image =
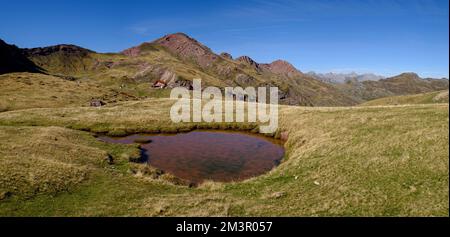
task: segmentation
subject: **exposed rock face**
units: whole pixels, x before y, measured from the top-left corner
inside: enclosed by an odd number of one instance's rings
[[[414,94],[443,90],[448,90],[449,83],[448,79],[429,79],[431,78],[424,79],[420,78],[416,73],[402,73],[402,74],[392,77],[375,81],[366,81],[348,80],[344,83],[335,85],[341,92],[352,97],[361,102],[380,98],[390,96]]]
[[[236,59],[237,62],[240,62],[249,66],[253,67],[255,70],[260,71],[261,69],[260,64],[256,62],[251,58],[248,56],[241,56]]]
[[[158,80],[157,81],[153,83],[152,87],[155,88],[164,89],[167,85],[164,81]]]
[[[92,99],[90,102],[90,106],[95,107],[100,107],[106,104],[106,103],[101,100],[97,99]]]
[[[264,64],[264,66],[263,67],[273,73],[280,75],[286,76],[290,78],[295,77],[301,76],[303,74],[298,70],[293,66],[293,65],[286,61],[282,60],[277,60],[269,64]]]
[[[42,68],[44,68],[47,73],[52,74],[64,75],[73,76],[81,72],[86,72],[92,69],[94,66],[95,59],[90,55],[95,53],[95,52],[84,48],[73,45],[62,44],[53,46],[36,48],[27,49],[23,49],[24,55],[34,62],[37,65]]]
[[[248,56],[243,56],[231,61],[232,56],[224,52],[220,56],[215,54],[208,48],[186,35],[181,33],[167,35],[150,43],[142,44],[136,48],[129,49],[121,53],[131,56],[141,57],[145,53],[151,54],[151,51],[160,50],[165,51],[163,58],[168,60],[163,62],[150,62],[147,69],[138,68],[138,74],[132,78],[137,81],[150,81],[153,88],[168,88],[181,85],[187,88],[191,86],[192,79],[201,77],[205,84],[222,87],[227,86],[240,86],[244,87],[251,86],[259,87],[268,84],[279,88],[279,100],[281,104],[300,105],[352,105],[356,102],[340,93],[336,88],[303,74],[288,63],[280,60],[269,64],[263,64],[256,62]],[[175,74],[179,73],[184,76],[176,75],[175,79],[164,73],[167,69]],[[131,64],[126,59],[123,64]],[[136,60],[132,61],[131,65],[136,65]],[[175,60],[170,60],[173,56]]]
[[[278,75],[285,76],[290,78],[294,77],[298,77],[302,75],[302,73],[293,66],[293,65],[286,61],[282,60],[278,60],[273,62],[269,64],[266,64],[258,63],[251,58],[247,56],[241,56],[236,59],[236,61],[244,64],[250,66],[259,72],[263,72],[264,71],[273,73]]]
[[[125,50],[121,52],[123,54],[127,56],[135,57],[139,55],[141,51],[140,48],[140,46],[135,46],[137,47],[133,47]]]
[[[314,106],[332,106],[353,105],[366,100],[399,94],[419,93],[440,90],[448,90],[448,80],[426,79],[419,78],[416,74],[408,73],[391,78],[377,81],[368,81],[350,80],[338,85],[325,83],[312,75],[303,74],[287,61],[278,60],[268,64],[259,63],[247,56],[240,57],[235,60],[227,53],[216,55],[208,48],[197,41],[182,33],[178,33],[165,36],[153,42],[148,42],[123,51],[122,56],[115,54],[101,54],[73,45],[58,45],[49,47],[30,49],[20,49],[0,41],[0,73],[27,71],[39,72],[40,67],[46,73],[56,75],[67,80],[78,80],[83,75],[90,75],[85,79],[97,84],[97,79],[109,78],[118,80],[121,84],[118,90],[130,83],[146,83],[149,87],[162,88],[172,88],[178,86],[192,88],[192,79],[201,78],[204,86],[217,86],[223,88],[227,86],[273,86],[279,88],[279,99],[282,104]],[[130,96],[116,93],[108,98],[98,98],[109,104],[117,100],[137,99]]]
[[[233,58],[231,54],[224,52],[220,54],[221,57],[231,60],[233,60]]]
[[[134,75],[133,79],[137,81],[145,81],[152,82],[152,87],[162,89],[166,88],[183,87],[190,89],[192,88],[192,81],[183,79],[178,76],[175,71],[172,70],[163,66],[157,65],[146,65],[142,70],[138,72]]]
[[[196,63],[202,67],[209,67],[217,60],[219,56],[215,54],[207,47],[203,45],[197,41],[182,33],[173,34],[167,35],[153,42],[154,43],[163,46],[173,53],[182,58],[186,60],[192,60]]]
[[[181,80],[175,75],[170,74],[167,74],[163,75],[162,79],[159,79],[153,83],[152,87],[154,88],[163,89],[171,89],[177,87],[183,87],[188,89],[191,90],[193,89],[192,82],[193,81],[185,80]]]
[[[167,87],[171,88],[175,87],[178,78],[177,75],[175,73],[169,70],[164,70],[160,76],[160,77],[153,85],[153,87],[161,88],[165,88]]]
[[[132,57],[136,57],[141,55],[146,52],[153,51],[158,51],[158,50],[153,43],[146,42],[139,45],[122,51],[121,54]]]
[[[216,69],[218,75],[223,76],[221,77],[229,78],[233,73],[237,73],[239,70],[235,65],[225,64],[221,64],[223,65],[218,65]]]
[[[139,65],[139,71],[135,73],[135,74],[132,78],[136,81],[141,81],[146,82],[151,81],[156,79],[160,79],[161,75],[167,70],[167,68],[161,65],[153,65],[146,63],[142,63],[144,64]]]

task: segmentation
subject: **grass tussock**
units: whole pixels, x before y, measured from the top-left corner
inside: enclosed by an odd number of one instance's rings
[[[137,150],[137,146],[131,145],[105,144],[96,140],[89,132],[103,132],[116,135],[140,132],[173,132],[201,128],[253,130],[257,124],[242,124],[172,123],[169,119],[169,109],[173,101],[166,99],[150,99],[145,101],[125,102],[102,108],[86,108],[30,109],[0,113],[0,175],[0,188],[5,198],[0,201],[0,216],[41,215],[62,216],[448,216],[449,170],[448,104],[367,107],[327,108],[280,107],[280,126],[276,136],[280,136],[281,132],[289,134],[285,147],[287,156],[278,167],[267,174],[237,183],[223,183],[207,182],[195,188],[184,185],[174,185],[170,176],[128,161]],[[114,159],[114,164],[108,164],[104,159],[109,153]],[[47,191],[45,187],[58,187]]]

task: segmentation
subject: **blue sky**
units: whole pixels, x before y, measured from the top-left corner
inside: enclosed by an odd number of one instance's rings
[[[289,61],[302,71],[332,72],[372,72],[388,76],[409,71],[413,71],[424,77],[449,77],[449,0],[338,0],[332,1],[270,0],[236,0],[220,1],[216,0],[166,1],[92,1],[83,0],[75,1],[35,1],[5,0],[0,4],[0,38],[19,47],[35,47],[66,43],[76,44],[99,52],[116,52],[143,42],[150,41],[169,33],[185,32],[211,48],[218,53],[225,51],[235,56],[248,55],[259,62],[270,62],[277,59],[284,59]]]

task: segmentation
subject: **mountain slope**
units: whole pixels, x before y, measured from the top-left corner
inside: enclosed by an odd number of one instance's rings
[[[13,72],[41,72],[40,68],[36,65],[24,55],[21,49],[14,45],[10,45],[6,43],[0,39],[0,74],[8,73]]]
[[[91,64],[92,66],[92,59],[90,55],[94,53],[93,51],[86,49],[73,45],[66,45],[58,45],[47,47],[27,49],[22,50],[23,54],[37,65],[43,68],[45,68],[46,72],[54,74],[70,75],[82,71],[86,71]]]
[[[448,79],[423,79],[414,73],[404,73],[397,76],[376,81],[364,81],[350,80],[344,83],[333,85],[342,92],[361,102],[367,101],[384,97],[402,95],[423,93],[448,89],[449,83]]]
[[[261,64],[246,56],[239,57],[233,60],[230,54],[224,53],[217,55],[208,48],[199,42],[182,33],[167,35],[152,42],[145,43],[135,47],[123,51],[122,54],[134,59],[144,59],[148,62],[152,61],[159,56],[158,62],[164,62],[163,64],[155,67],[165,68],[158,71],[166,71],[168,70],[180,80],[185,80],[190,81],[195,78],[201,78],[206,85],[221,86],[240,86],[244,87],[251,86],[277,86],[280,90],[280,101],[285,104],[315,106],[338,105],[351,105],[356,104],[356,101],[338,91],[333,87],[315,79],[302,73],[286,61],[278,60],[269,64]],[[162,59],[161,57],[162,51],[166,51],[173,57],[169,61],[167,53]],[[169,85],[174,83],[167,82],[166,78],[158,78],[160,80]],[[180,68],[184,68],[188,69],[180,73]],[[145,75],[144,69],[141,75]],[[154,68],[156,63],[152,63]],[[163,75],[168,73],[158,73]]]
[[[191,60],[196,63],[203,68],[210,66],[220,58],[219,56],[213,53],[210,49],[199,42],[183,33],[178,33],[167,35],[154,41],[153,44],[164,46],[168,50],[177,56],[183,59],[187,60]]]

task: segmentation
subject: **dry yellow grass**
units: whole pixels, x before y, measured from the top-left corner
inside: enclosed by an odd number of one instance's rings
[[[39,193],[55,194],[61,191],[65,191],[86,179],[92,170],[103,167],[108,163],[107,159],[109,154],[103,149],[93,146],[98,142],[91,136],[81,132],[58,127],[8,127],[0,126],[0,138],[1,142],[0,147],[0,188],[0,192],[4,195],[19,195],[25,197],[33,196]],[[133,155],[133,150],[128,151],[124,150],[123,154]],[[117,162],[129,161],[118,156]]]
[[[226,184],[209,182],[197,188],[175,185],[168,181],[133,175],[129,171],[131,167],[126,160],[136,152],[136,147],[98,142],[87,131],[120,134],[139,132],[182,131],[198,128],[253,129],[255,124],[200,124],[188,123],[174,124],[168,119],[170,106],[174,101],[166,99],[151,99],[143,101],[124,102],[117,105],[98,108],[86,108],[30,109],[0,113],[1,146],[0,159],[1,167],[9,167],[0,170],[1,180],[0,189],[13,195],[0,201],[0,215],[115,216],[324,216],[448,216],[449,169],[448,104],[405,106],[321,108],[280,106],[280,131],[289,131],[289,139],[285,145],[287,154],[281,165],[269,173],[243,182]],[[27,175],[35,173],[49,178],[48,182],[29,184]],[[111,165],[104,163],[105,154],[112,154],[118,163]],[[39,188],[43,185],[60,188],[50,191]],[[52,137],[62,137],[60,141],[53,142]],[[44,167],[45,173],[39,173],[40,167]],[[10,190],[13,185],[19,188]],[[29,190],[34,190],[31,196]]]
[[[25,109],[30,108],[45,108],[78,106],[88,106],[92,98],[100,99],[108,103],[114,103],[118,101],[129,99],[129,96],[122,94],[116,90],[102,86],[99,84],[84,80],[72,81],[58,77],[36,73],[12,73],[8,74],[0,75],[0,112],[11,110]]]
[[[362,106],[393,105],[417,104],[421,104],[442,103],[449,103],[449,91],[447,90],[445,91],[438,91],[418,94],[387,97],[374,100],[363,103]]]

